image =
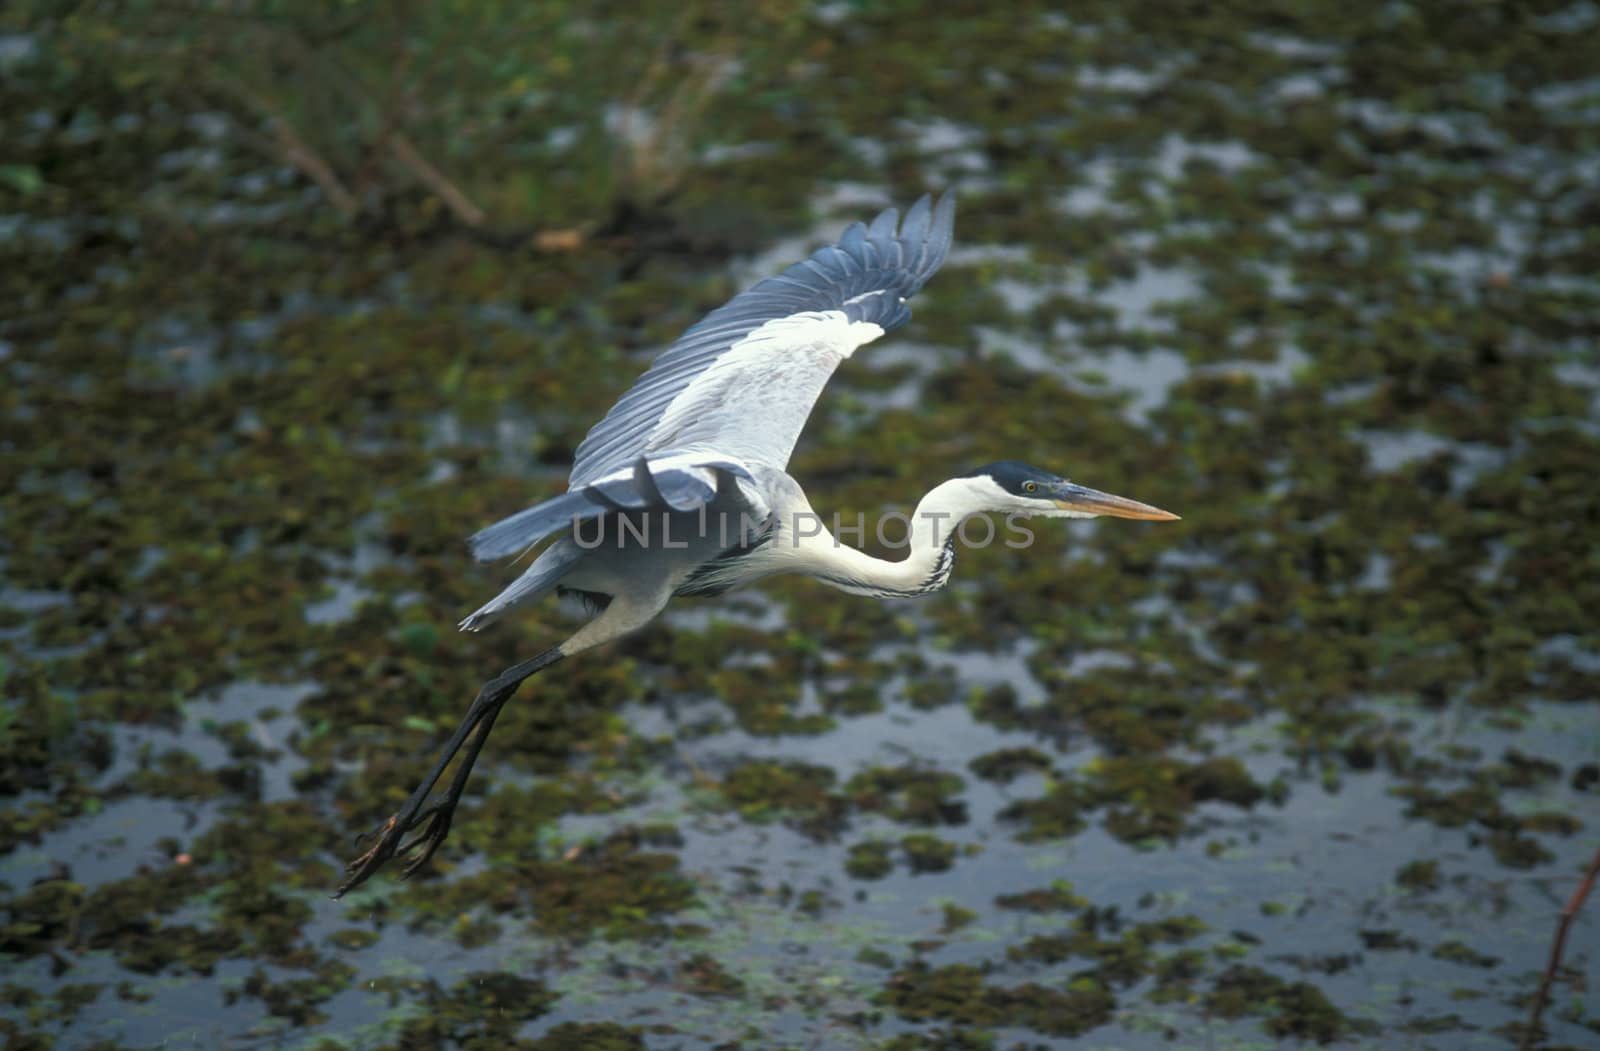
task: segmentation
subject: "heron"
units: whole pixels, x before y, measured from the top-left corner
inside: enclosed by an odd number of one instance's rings
[[[471,772],[504,705],[526,679],[568,658],[636,632],[657,617],[675,596],[712,596],[778,575],[801,574],[853,595],[881,598],[921,597],[942,589],[951,575],[959,528],[971,517],[992,513],[1021,516],[1174,520],[1178,516],[1150,505],[1094,489],[1016,460],[992,463],[945,480],[924,495],[909,518],[905,556],[883,560],[843,543],[826,528],[786,466],[813,406],[834,371],[862,347],[910,320],[908,302],[944,263],[951,244],[956,203],[948,191],[936,204],[925,195],[901,217],[895,208],[847,228],[835,243],[743,292],[696,323],[663,352],[577,446],[567,491],[496,522],[469,538],[470,555],[482,562],[520,556],[554,537],[519,577],[458,625],[476,632],[551,591],[582,598],[593,616],[566,639],[485,682],[428,774],[399,809],[371,834],[371,846],[348,864],[336,897],[361,884],[396,856],[409,857],[402,875],[414,875],[443,844]],[[457,755],[460,761],[440,798],[433,792]]]

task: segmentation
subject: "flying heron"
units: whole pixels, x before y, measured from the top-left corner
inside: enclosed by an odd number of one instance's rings
[[[850,225],[837,242],[740,294],[686,331],[588,433],[576,452],[567,492],[498,521],[470,538],[471,554],[480,562],[520,555],[554,534],[556,538],[514,582],[459,624],[463,630],[480,631],[513,608],[554,591],[583,597],[595,615],[569,638],[486,682],[430,772],[397,812],[373,833],[373,845],[350,863],[339,896],[365,881],[395,855],[413,854],[404,876],[424,865],[444,841],[467,780],[503,706],[526,678],[567,658],[641,629],[677,595],[713,595],[779,574],[805,574],[851,594],[885,598],[920,596],[942,589],[951,573],[959,527],[967,518],[989,512],[1023,516],[1168,520],[1179,517],[1152,506],[1078,485],[1047,471],[1014,461],[994,463],[940,483],[923,497],[909,521],[908,553],[898,562],[879,559],[840,543],[824,526],[786,465],[814,403],[835,369],[859,348],[909,320],[908,301],[944,263],[952,238],[955,199],[947,193],[936,205],[925,195],[900,219],[895,209],[884,210],[870,225]],[[436,783],[463,747],[464,753],[443,796],[430,803]]]

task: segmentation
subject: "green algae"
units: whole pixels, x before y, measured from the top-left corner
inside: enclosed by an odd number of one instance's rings
[[[1459,940],[1452,940],[1439,943],[1429,954],[1434,958],[1479,968],[1493,968],[1499,963],[1498,957],[1475,950]]]
[[[551,935],[570,938],[601,937],[608,940],[670,936],[672,914],[691,905],[696,897],[693,885],[679,870],[677,854],[648,849],[638,829],[625,828],[598,842],[573,845],[560,859],[509,859],[503,867],[457,878],[444,885],[411,891],[407,905],[415,923],[436,926],[479,907],[496,914],[516,912],[531,915],[533,929]]]
[[[1437,890],[1441,883],[1438,861],[1431,859],[1420,859],[1408,862],[1397,871],[1395,877],[1396,883],[1413,891],[1421,892]]]
[[[1370,1023],[1348,1018],[1336,1009],[1316,987],[1304,982],[1289,982],[1255,967],[1237,965],[1217,976],[1203,1000],[1206,1011],[1224,1018],[1235,1018],[1247,1014],[1266,1014],[1265,1029],[1273,1036],[1327,1043],[1352,1032],[1370,1031]]]
[[[893,820],[914,825],[958,825],[966,822],[966,806],[956,798],[964,783],[958,775],[904,766],[896,768],[877,767],[864,770],[850,779],[843,789],[860,810],[884,815]]]
[[[1063,880],[1057,880],[1049,886],[1013,894],[998,895],[994,903],[1001,908],[1032,912],[1076,911],[1089,905],[1089,900],[1076,893],[1071,884]]]
[[[983,1027],[1019,1024],[1051,1036],[1076,1036],[1106,1022],[1115,999],[1091,981],[1074,979],[1064,991],[1030,983],[1013,987],[989,985],[978,968],[957,964],[934,969],[919,961],[892,976],[881,999],[901,1017],[913,1020],[938,1020]]]
[[[719,793],[747,819],[760,822],[780,819],[814,838],[827,838],[838,833],[848,813],[848,801],[833,790],[837,776],[830,767],[786,762],[754,761],[742,764],[725,775],[718,785]]]
[[[479,972],[467,974],[447,988],[434,979],[407,981],[380,980],[381,991],[393,1002],[403,995],[421,1008],[399,1023],[395,1039],[384,1047],[441,1047],[452,1046],[478,1048],[517,1046],[513,1040],[526,1023],[545,1015],[558,998],[541,981],[500,972]],[[557,1042],[551,1046],[570,1046]]]
[[[853,844],[849,847],[845,862],[845,870],[854,878],[864,880],[877,880],[885,878],[893,871],[894,863],[890,845],[886,843],[867,841]]]
[[[702,997],[727,997],[740,995],[744,988],[744,982],[724,969],[716,959],[703,952],[692,957],[683,965],[682,982],[694,995]]]
[[[1106,807],[1105,829],[1118,838],[1136,844],[1155,838],[1172,838],[1186,830],[1185,818],[1202,803],[1218,799],[1248,809],[1265,796],[1267,791],[1255,783],[1237,759],[1223,758],[1187,764],[1177,760],[1118,757],[1096,761],[1084,770],[1086,777],[1058,780],[1045,796],[1012,804],[1001,815],[1024,826],[1018,835],[1025,840],[1053,839],[1083,829],[1087,812]]]
[[[958,845],[926,833],[914,833],[901,838],[900,845],[911,873],[931,873],[948,871],[954,864],[960,849]]]
[[[975,758],[968,765],[975,775],[985,780],[1007,784],[1026,773],[1048,773],[1052,768],[1051,760],[1047,755],[1037,749],[1025,747],[999,750]]]

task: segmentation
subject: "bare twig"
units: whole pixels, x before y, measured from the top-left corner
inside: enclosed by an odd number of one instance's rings
[[[315,71],[328,78],[336,89],[357,112],[377,112],[380,116],[378,148],[386,151],[403,167],[440,198],[451,214],[468,227],[482,227],[488,215],[438,168],[423,155],[399,126],[405,93],[401,88],[412,59],[403,50],[394,67],[389,96],[381,105],[355,76],[333,56],[324,54],[294,32],[283,34],[281,42],[291,57],[309,73]]]
[[[394,46],[399,56],[394,63],[389,80],[389,87],[381,107],[378,129],[373,139],[374,146],[362,151],[362,157],[350,177],[359,191],[369,186],[380,162],[380,157],[391,135],[398,131],[407,94],[405,85],[412,62],[412,54],[398,41]]]
[[[468,226],[477,227],[485,223],[486,213],[474,203],[452,182],[416,150],[407,136],[402,133],[396,132],[390,134],[387,141],[391,152],[400,163],[413,172],[422,183],[435,193],[456,218]]]
[[[295,130],[294,126],[273,103],[238,79],[222,76],[215,79],[216,87],[233,95],[266,121],[277,147],[288,162],[317,184],[332,204],[345,215],[354,215],[361,210],[360,202],[339,177],[330,163]]]
[[[614,171],[624,193],[644,204],[671,195],[689,170],[691,137],[700,119],[735,66],[736,45],[726,31],[716,34],[701,53],[679,58],[680,42],[695,37],[692,27],[700,12],[696,4],[685,5],[671,29],[663,33],[633,91],[619,110]],[[649,104],[670,81],[672,85],[664,102],[653,107]]]
[[[353,29],[346,25],[315,35],[296,20],[248,17],[243,13],[230,21],[232,46],[281,57],[298,67],[303,82],[328,86],[319,99],[341,101],[365,124],[376,118],[375,134],[367,134],[356,165],[340,165],[340,158],[319,148],[304,123],[293,120],[269,86],[251,84],[227,55],[208,45],[197,45],[177,54],[195,64],[193,81],[203,89],[226,95],[256,119],[235,121],[234,131],[246,145],[289,164],[321,189],[325,198],[344,216],[357,216],[367,210],[372,198],[364,191],[375,167],[386,157],[439,198],[449,215],[476,239],[503,249],[530,246],[544,252],[572,251],[587,241],[592,228],[527,229],[491,227],[488,213],[419,149],[406,131],[408,93],[405,85],[415,57],[397,40],[388,89],[379,97],[325,45]],[[181,26],[180,17],[191,12],[188,7],[164,2],[155,9],[162,25]],[[119,47],[158,57],[160,49],[136,34],[119,41]],[[664,42],[655,68],[641,89],[656,85],[670,69],[666,62],[669,42]],[[217,12],[197,7],[192,13],[200,17]],[[674,99],[675,113],[689,100]]]
[[[269,111],[267,117],[274,135],[289,162],[317,184],[333,205],[346,215],[352,215],[360,210],[359,202],[344,185],[332,168],[316,151],[305,142],[284,118]]]
[[[1548,961],[1518,1046],[1520,1051],[1527,1051],[1532,1047],[1540,1026],[1540,1020],[1563,955],[1565,942],[1569,929],[1600,875],[1600,847],[1597,848],[1583,879],[1562,911],[1554,936]]]

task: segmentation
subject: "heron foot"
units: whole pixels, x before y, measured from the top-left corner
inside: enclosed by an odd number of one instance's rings
[[[346,865],[347,877],[333,894],[336,899],[362,884],[396,856],[415,854],[404,866],[402,878],[410,877],[431,859],[448,835],[457,804],[463,796],[470,774],[504,704],[527,677],[563,658],[563,651],[558,646],[509,669],[484,685],[429,774],[397,812],[368,835],[376,838],[373,845]],[[464,745],[466,750],[439,801],[428,804],[433,789]],[[420,832],[408,841],[405,837],[421,828]]]
[[[333,897],[338,898],[364,882],[394,858],[420,852],[408,860],[401,872],[402,878],[409,878],[428,862],[448,835],[454,808],[448,801],[440,801],[405,818],[402,811],[390,816],[382,825],[358,838],[358,842],[373,838],[370,848],[346,864],[347,877],[337,889]],[[407,842],[404,838],[426,820],[423,831]]]

